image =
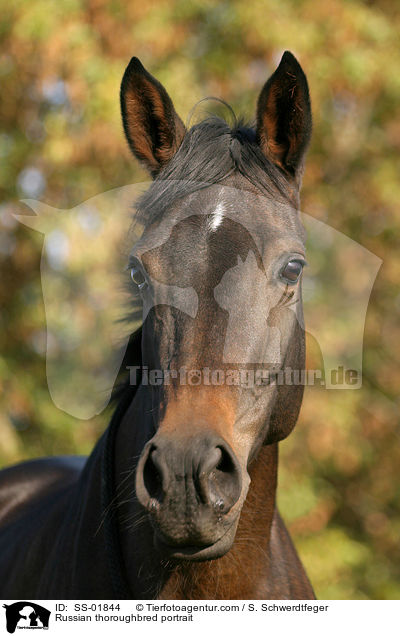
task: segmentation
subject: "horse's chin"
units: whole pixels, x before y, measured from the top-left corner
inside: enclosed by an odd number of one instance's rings
[[[194,545],[173,545],[166,543],[155,531],[154,538],[154,544],[157,551],[161,554],[163,558],[180,561],[204,561],[216,559],[222,557],[229,551],[233,544],[236,532],[237,524],[233,524],[224,535],[215,542],[209,545],[202,546]]]

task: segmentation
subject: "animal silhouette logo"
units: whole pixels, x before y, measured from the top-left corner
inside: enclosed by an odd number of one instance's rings
[[[9,605],[5,604],[3,606],[6,611],[6,626],[8,633],[13,634],[17,628],[20,629],[48,629],[50,616],[51,612],[47,609],[37,604],[30,601],[21,601]]]
[[[157,250],[160,255],[165,244],[178,240],[181,223],[195,214],[210,216],[209,231],[214,234],[227,220],[239,223],[254,241],[253,249],[227,272],[214,290],[214,299],[229,315],[222,361],[229,364],[243,363],[280,365],[285,343],[281,342],[282,322],[296,319],[318,343],[323,361],[326,388],[360,388],[362,381],[363,333],[370,294],[382,260],[358,243],[326,224],[302,212],[301,219],[306,231],[310,265],[304,272],[302,285],[305,322],[300,311],[301,304],[296,297],[279,298],[263,292],[263,285],[267,285],[267,260],[264,274],[257,265],[256,252],[261,255],[273,223],[261,229],[255,218],[243,216],[251,197],[255,197],[252,206],[265,211],[265,219],[281,217],[286,211],[261,195],[254,195],[226,186],[214,186],[215,196],[204,209],[197,209],[191,197],[182,209],[162,218],[142,241],[143,223],[124,216],[124,211],[130,210],[146,189],[146,182],[122,187],[100,194],[69,210],[57,209],[38,201],[24,200],[36,215],[14,215],[21,223],[44,234],[41,268],[41,279],[46,318],[46,336],[44,350],[35,342],[41,353],[46,355],[46,377],[51,398],[57,407],[79,419],[89,419],[106,409],[131,334],[155,306],[170,305],[194,318],[198,313],[199,296],[184,271],[176,275],[170,268],[164,268],[158,276],[147,275],[152,294],[137,294],[134,301],[127,257],[134,247],[135,256],[139,262],[145,254]],[[267,327],[267,337],[255,351],[245,343],[238,349],[237,330],[245,323],[249,339],[259,331],[257,322],[261,316]],[[331,372],[340,369],[357,371],[357,383],[331,381]],[[252,282],[241,294],[243,302],[238,305],[235,292],[246,279]],[[360,273],[357,285],[347,274],[355,266]],[[256,305],[249,302],[249,292],[259,291]],[[268,306],[259,307],[262,299],[269,296]],[[132,320],[127,319],[127,307]]]

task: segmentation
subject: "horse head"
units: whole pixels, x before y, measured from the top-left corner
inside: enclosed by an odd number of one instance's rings
[[[156,546],[167,557],[191,560],[213,559],[226,553],[232,545],[250,481],[248,467],[263,444],[272,444],[286,437],[296,423],[304,387],[291,383],[277,384],[273,374],[282,369],[304,369],[304,331],[302,327],[301,274],[305,263],[304,234],[299,213],[299,193],[305,153],[311,133],[311,112],[306,77],[293,55],[287,52],[259,95],[255,128],[236,123],[232,127],[215,116],[186,129],[164,87],[134,57],[127,68],[120,88],[124,129],[131,150],[153,176],[153,183],[138,205],[145,232],[130,254],[131,275],[146,308],[142,334],[142,362],[150,369],[168,371],[168,382],[159,382],[148,388],[152,393],[152,426],[136,469],[136,496],[151,518]],[[243,386],[240,380],[242,372],[254,371],[261,382]],[[278,355],[272,355],[273,342],[278,341]],[[176,289],[181,291],[180,304],[176,301]]]

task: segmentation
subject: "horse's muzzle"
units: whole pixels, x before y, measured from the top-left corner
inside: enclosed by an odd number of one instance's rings
[[[136,494],[139,501],[149,512],[155,532],[155,543],[157,548],[171,557],[186,559],[205,559],[220,556],[230,548],[236,529],[242,492],[242,470],[234,453],[225,440],[213,433],[205,433],[183,437],[159,432],[145,447],[138,463],[136,474]]]

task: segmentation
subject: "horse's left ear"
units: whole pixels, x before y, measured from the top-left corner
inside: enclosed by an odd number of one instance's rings
[[[133,153],[144,165],[154,178],[159,171],[173,156],[179,147],[186,132],[185,126],[175,111],[172,101],[164,87],[144,68],[138,58],[133,57],[126,69],[122,80],[120,93],[122,117],[125,134],[130,147]]]
[[[289,175],[295,177],[301,172],[304,156],[310,140],[312,124],[309,91],[306,77],[300,65],[292,54],[286,50],[277,69],[265,84],[259,96],[257,108],[257,137],[258,143],[265,155]]]

